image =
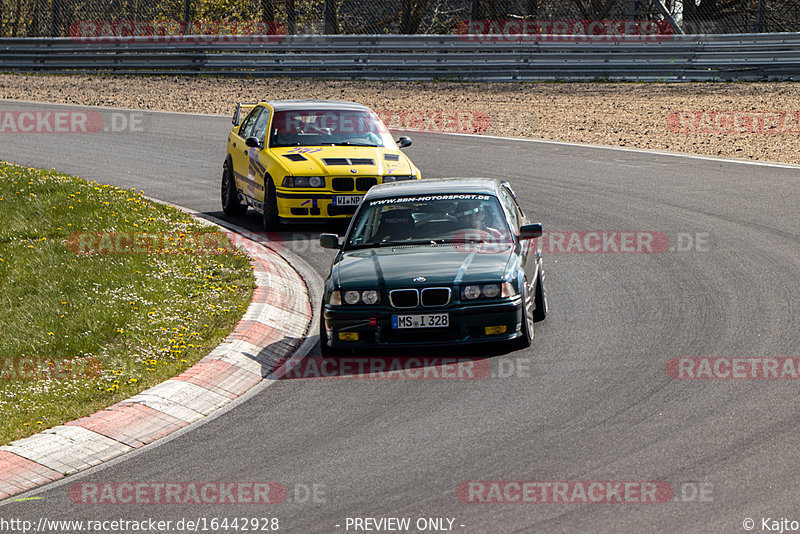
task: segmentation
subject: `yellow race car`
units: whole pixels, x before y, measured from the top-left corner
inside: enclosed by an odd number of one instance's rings
[[[377,184],[421,179],[421,172],[399,149],[411,145],[411,139],[401,136],[396,142],[380,118],[367,107],[352,102],[302,100],[282,100],[238,105],[232,120],[234,126],[227,138],[227,153],[223,168],[221,191],[222,208],[226,215],[244,215],[249,205],[262,214],[265,230],[274,229],[279,222],[311,222],[350,218],[368,189]]]

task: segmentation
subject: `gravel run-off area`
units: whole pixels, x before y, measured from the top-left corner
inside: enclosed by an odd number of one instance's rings
[[[0,74],[0,98],[61,103],[217,114],[231,114],[237,102],[303,98],[349,100],[365,104],[378,112],[389,127],[476,133],[692,153],[724,157],[800,164],[800,83],[500,83],[340,81],[284,79],[239,79],[208,77],[81,75],[67,76]]]

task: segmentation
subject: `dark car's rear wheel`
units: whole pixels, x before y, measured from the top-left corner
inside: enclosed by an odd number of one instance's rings
[[[529,293],[527,279],[524,279],[522,287],[522,309],[521,332],[519,337],[514,340],[515,348],[522,349],[526,348],[530,346],[534,335],[534,320],[533,316],[534,308],[534,296]]]
[[[240,204],[234,178],[229,165],[226,163],[223,170],[221,189],[221,197],[222,209],[225,214],[231,216],[240,216],[245,214],[247,210],[247,205]]]
[[[263,206],[262,223],[264,230],[274,230],[278,224],[278,213],[276,189],[272,180],[269,176],[265,176],[265,194]]]
[[[533,321],[538,322],[544,320],[547,315],[549,308],[544,280],[543,265],[540,264],[538,273],[534,300],[535,308],[533,315]]]

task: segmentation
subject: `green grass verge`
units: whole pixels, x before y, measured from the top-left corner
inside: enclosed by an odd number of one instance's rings
[[[255,284],[249,259],[241,252],[231,252],[230,243],[212,227],[201,224],[182,211],[144,199],[141,192],[129,191],[53,172],[0,163],[0,414],[0,445],[94,412],[180,373],[212,350],[236,325],[251,299]],[[153,235],[170,246],[127,251],[123,242],[112,239],[124,232],[129,236]],[[219,239],[220,248],[211,253],[187,240],[200,234],[198,239]],[[94,239],[95,246],[77,247],[92,242],[93,234],[113,236],[105,241],[116,244],[104,249],[100,238]]]

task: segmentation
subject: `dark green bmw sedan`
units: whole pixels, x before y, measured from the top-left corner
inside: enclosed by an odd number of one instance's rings
[[[325,284],[320,325],[320,346],[324,356],[335,355],[346,349],[398,346],[426,346],[468,343],[508,342],[519,347],[529,346],[534,335],[534,322],[544,319],[548,310],[544,281],[542,255],[535,239],[543,234],[541,224],[529,222],[508,183],[500,180],[466,178],[425,180],[378,185],[369,190],[355,214],[342,241],[336,234],[321,234],[320,246],[339,250]]]

